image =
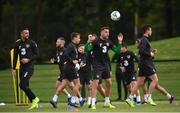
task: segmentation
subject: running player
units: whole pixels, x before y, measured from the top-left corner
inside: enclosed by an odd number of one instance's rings
[[[145,25],[143,28],[143,36],[140,41],[139,48],[140,59],[139,68],[139,76],[137,82],[137,83],[133,89],[133,90],[130,96],[129,95],[129,99],[126,100],[128,104],[132,107],[134,107],[133,95],[136,94],[138,89],[142,86],[143,86],[145,81],[146,77],[150,78],[152,80],[148,89],[148,96],[147,103],[148,103],[155,106],[157,104],[152,100],[151,96],[153,91],[156,87],[158,87],[165,91],[163,92],[167,92],[166,94],[166,95],[169,100],[171,104],[174,99],[174,97],[168,93],[164,88],[159,85],[158,78],[157,76],[155,67],[153,63],[152,59],[157,52],[157,50],[155,49],[151,49],[151,46],[149,42],[149,38],[152,34],[152,29],[151,25]]]
[[[64,47],[65,43],[65,39],[63,37],[59,37],[58,39],[57,37],[56,44],[57,49],[56,56],[49,61],[52,63],[58,64],[60,72],[60,73],[56,82],[56,89],[55,87],[56,91],[62,82],[63,77],[62,75],[64,64],[66,63],[66,59],[64,55],[66,48]],[[57,108],[57,105],[58,95],[54,94],[54,95],[51,101],[49,102],[54,106],[52,107]],[[71,95],[68,93],[66,89],[64,89],[63,92],[66,96],[67,94],[68,99],[70,99]],[[53,103],[55,102],[56,104]]]

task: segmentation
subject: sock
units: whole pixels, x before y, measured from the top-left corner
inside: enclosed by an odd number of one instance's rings
[[[168,92],[166,95],[168,99],[172,97],[171,96]]]
[[[75,103],[76,99],[76,96],[72,96],[71,101],[73,103]]]
[[[148,99],[151,99],[152,94],[148,94]]]
[[[57,103],[58,95],[54,95],[52,99],[55,103],[56,101]]]
[[[91,97],[88,97],[88,101],[86,102],[91,103]]]
[[[141,102],[141,98],[139,94],[136,98],[137,103],[138,102]]]
[[[69,98],[72,96],[68,93],[67,96]]]
[[[132,101],[134,98],[134,96],[133,95],[129,95],[129,97]]]
[[[92,98],[92,105],[95,105],[96,99],[97,98]]]
[[[110,98],[109,97],[105,97],[105,103],[110,103]]]
[[[80,96],[79,101],[82,101],[84,99],[81,97]]]
[[[148,98],[148,94],[144,94],[144,100],[146,101]]]

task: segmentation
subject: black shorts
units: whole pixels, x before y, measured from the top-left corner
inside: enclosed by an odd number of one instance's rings
[[[57,79],[58,81],[62,82],[63,78],[64,78],[62,74],[60,73]]]
[[[154,64],[153,63],[151,64],[140,64],[139,67],[139,74],[137,74],[141,77],[142,76],[148,77],[156,73],[156,70]]]
[[[34,72],[34,69],[32,68],[21,68],[20,71],[20,84],[23,84],[24,86],[24,84],[28,86],[29,86],[29,81],[32,76]]]
[[[79,74],[78,73],[75,69],[75,66],[72,64],[65,64],[64,67],[62,74],[61,73],[62,79],[66,79],[70,81],[70,82],[74,80],[75,79],[79,78]]]
[[[82,73],[79,73],[80,83],[82,85],[86,85],[84,84],[89,85],[92,77],[91,78],[92,74],[89,72],[84,73],[86,72]]]
[[[133,73],[123,73],[125,78],[126,84],[127,85],[129,85],[132,81],[136,81],[135,74]]]
[[[106,66],[93,66],[93,79],[96,80],[106,79],[111,78],[111,74],[110,71],[111,73],[109,65],[104,65]]]

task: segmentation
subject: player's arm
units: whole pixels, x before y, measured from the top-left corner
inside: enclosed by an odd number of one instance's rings
[[[33,61],[38,58],[39,54],[39,51],[36,43],[33,41],[32,44],[32,51],[33,53],[31,57],[30,55],[30,59],[29,57],[30,61]]]
[[[149,51],[147,51],[146,46],[148,43],[146,40],[141,40],[139,47],[139,53],[146,56],[151,56],[151,52]]]
[[[118,38],[118,43],[119,44],[115,45],[112,44],[111,48],[115,53],[119,54],[121,50],[123,38],[123,35],[118,35],[117,40]]]
[[[88,52],[92,51],[93,47],[93,44],[89,42],[88,41],[85,45],[85,51]]]

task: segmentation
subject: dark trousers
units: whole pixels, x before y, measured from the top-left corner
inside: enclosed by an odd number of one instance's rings
[[[29,81],[32,75],[33,75],[34,69],[28,68],[21,68],[20,71],[20,85],[19,83],[20,88],[24,91],[28,98],[29,98],[30,102],[32,102],[33,98],[34,100],[36,96],[35,95],[29,87]]]
[[[128,93],[127,86],[125,81],[125,77],[124,76],[120,70],[116,70],[116,78],[117,84],[118,98],[120,100],[122,100],[122,86],[123,84],[124,92],[124,100],[127,99]]]

